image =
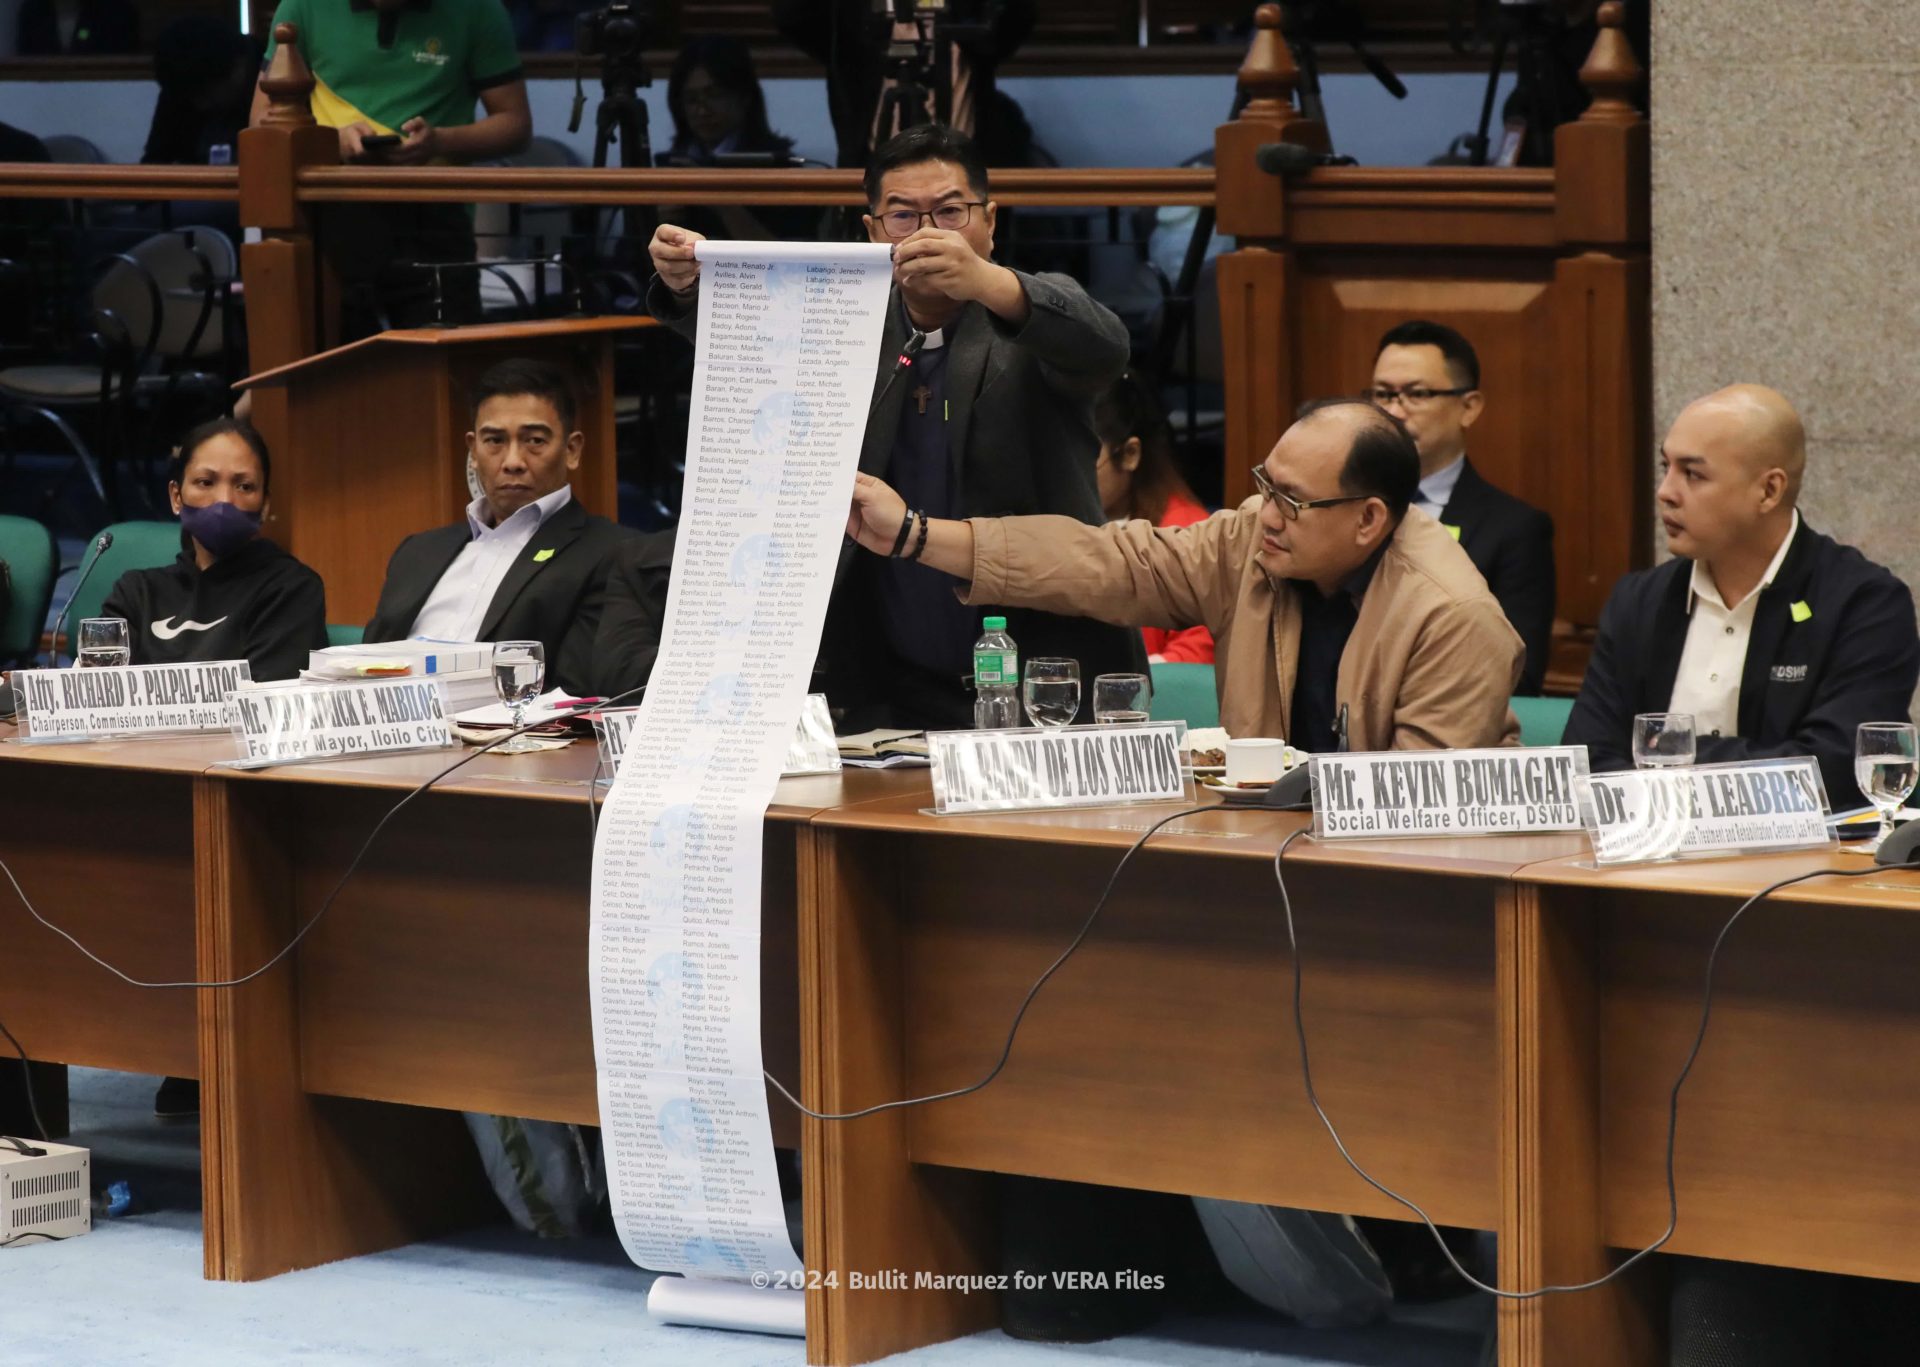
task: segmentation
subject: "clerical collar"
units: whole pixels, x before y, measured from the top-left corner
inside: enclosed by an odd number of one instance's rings
[[[920,350],[924,351],[941,349],[945,344],[943,327],[922,332],[923,340]],[[903,319],[909,335],[921,331],[914,322],[903,297],[900,302]]]

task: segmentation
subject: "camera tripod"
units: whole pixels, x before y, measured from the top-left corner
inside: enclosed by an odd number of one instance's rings
[[[884,92],[878,113],[879,139],[930,122],[946,124],[951,118],[951,81],[935,67],[941,39],[938,18],[929,16],[923,29],[915,18],[916,35],[911,41],[898,41],[889,36]],[[931,100],[931,120],[927,110]]]
[[[617,144],[621,169],[649,168],[654,164],[650,146],[649,109],[638,93],[653,81],[637,49],[607,47],[602,54],[601,84],[603,94],[595,110],[595,139],[592,166],[599,170],[608,166],[610,149]],[[656,217],[651,207],[630,205],[613,210],[605,227],[615,239],[651,236]],[[601,236],[598,210],[582,208],[575,211],[574,236],[596,244]],[[568,132],[578,132],[587,101],[576,64],[576,86]]]

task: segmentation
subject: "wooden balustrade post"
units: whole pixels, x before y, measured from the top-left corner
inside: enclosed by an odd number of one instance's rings
[[[1220,257],[1217,266],[1225,396],[1223,495],[1230,506],[1251,493],[1250,468],[1264,458],[1284,427],[1292,406],[1292,359],[1285,317],[1293,255],[1287,242],[1286,180],[1259,170],[1255,160],[1259,147],[1281,141],[1323,150],[1328,146],[1325,125],[1302,115],[1292,101],[1300,77],[1283,36],[1281,6],[1269,3],[1256,10],[1254,39],[1237,79],[1250,98],[1236,119],[1217,128],[1215,146],[1217,229],[1238,239],[1236,250]]]
[[[1556,489],[1555,506],[1586,508],[1584,520],[1556,528],[1561,566],[1581,566],[1579,574],[1560,576],[1559,612],[1576,630],[1558,643],[1550,677],[1562,686],[1577,682],[1599,614],[1617,578],[1651,562],[1650,518],[1652,430],[1650,328],[1650,135],[1647,121],[1632,101],[1644,75],[1621,28],[1624,6],[1611,0],[1598,10],[1599,36],[1580,76],[1594,98],[1582,117],[1555,132],[1555,233],[1561,245],[1556,263],[1555,409],[1563,418],[1556,426],[1550,468],[1556,481],[1572,481],[1576,487]]]
[[[275,29],[276,55],[259,84],[271,102],[264,123],[241,132],[238,150],[239,203],[241,224],[261,230],[262,241],[243,246],[242,265],[248,326],[250,372],[257,373],[302,359],[320,348],[318,263],[309,218],[295,194],[300,168],[339,162],[337,133],[316,125],[308,103],[316,81],[300,52],[296,25],[282,24]],[[287,392],[282,388],[254,392],[252,420],[273,447],[283,447],[288,434]],[[294,508],[272,511],[267,530],[284,545],[289,541]]]
[[[1610,0],[1598,9],[1599,37],[1580,76],[1594,98],[1582,118],[1557,130],[1555,144],[1555,231],[1560,244],[1554,279],[1552,473],[1556,482],[1555,509],[1582,508],[1585,515],[1556,524],[1559,613],[1574,624],[1575,636],[1556,639],[1549,686],[1577,684],[1604,601],[1620,575],[1648,562],[1650,540],[1649,139],[1646,121],[1630,100],[1642,73],[1620,28],[1624,7]],[[1510,1204],[1500,1232],[1500,1281],[1509,1286],[1578,1283],[1606,1273],[1624,1255],[1605,1246],[1599,1123],[1601,1059],[1596,909],[1575,897],[1545,897],[1537,887],[1521,887],[1499,922],[1498,956],[1506,1034],[1525,1042],[1506,1063],[1502,1188]],[[1587,1292],[1498,1304],[1501,1367],[1546,1367],[1569,1361],[1641,1364],[1661,1361],[1658,1266],[1644,1263],[1617,1281]]]

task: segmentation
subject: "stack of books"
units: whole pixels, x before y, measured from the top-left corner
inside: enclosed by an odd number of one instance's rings
[[[436,641],[422,638],[390,642],[370,642],[330,647],[310,652],[308,665],[299,678],[304,683],[324,683],[384,678],[431,676],[442,686],[443,705],[451,716],[497,700],[492,673],[492,647],[490,643]]]

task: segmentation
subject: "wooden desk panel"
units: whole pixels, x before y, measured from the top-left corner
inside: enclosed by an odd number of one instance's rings
[[[1707,1041],[1682,1093],[1676,1158],[1681,1220],[1669,1248],[1677,1252],[1920,1282],[1920,1011],[1920,878],[1915,880],[1905,909],[1845,905],[1846,884],[1826,889],[1835,900],[1822,904],[1763,904],[1747,913],[1722,950]],[[1673,894],[1603,897],[1601,958],[1604,1231],[1608,1243],[1626,1248],[1651,1242],[1667,1224],[1663,1157],[1669,1090],[1698,1024],[1705,959],[1712,939],[1738,902]]]
[[[585,807],[460,795],[437,797],[397,819],[299,953],[301,1078],[307,1091],[590,1124],[599,1124],[589,1000],[590,846]],[[308,831],[293,870],[296,915],[302,923],[318,912],[388,797],[286,784],[272,797],[287,828]],[[763,858],[765,898],[763,983],[776,999],[762,1003],[767,1065],[786,1080],[798,1076],[793,960],[794,856],[792,835],[770,829]],[[798,1140],[791,1110],[782,1103],[776,1113],[788,1116],[789,1144]]]
[[[1300,816],[1226,807],[1177,822],[1134,861],[1090,939],[1035,1000],[1006,1071],[979,1094],[852,1121],[805,1123],[809,1270],[840,1273],[840,1285],[809,1290],[809,1362],[852,1364],[975,1330],[995,1320],[991,1297],[920,1290],[852,1291],[847,1274],[889,1267],[959,1274],[997,1270],[986,1169],[1394,1216],[1405,1215],[1346,1169],[1304,1101],[1290,1019],[1290,975],[1271,858]],[[1070,940],[1125,848],[1171,807],[949,818],[924,815],[924,790],[816,816],[801,885],[802,1042],[810,1107],[836,1113],[976,1081],[995,1058],[1022,993]],[[1321,1096],[1362,1162],[1427,1205],[1437,1219],[1504,1228],[1501,1179],[1511,1169],[1502,1091],[1520,1038],[1498,988],[1513,976],[1500,956],[1514,919],[1511,879],[1525,863],[1582,849],[1580,837],[1297,844],[1287,864],[1306,965],[1306,1015]]]
[[[469,1180],[473,1150],[455,1109],[598,1124],[589,988],[591,833],[586,802],[595,762],[589,746],[525,756],[482,755],[397,816],[288,966],[208,1003],[209,1052],[220,1060],[204,1104],[216,1118],[222,1194],[208,1203],[208,1276],[247,1280],[423,1238],[491,1208],[491,1197]],[[376,823],[402,793],[444,766],[451,755],[432,753],[210,776],[210,838],[229,878],[203,908],[214,959],[250,968],[316,915]],[[796,870],[819,804],[899,789],[895,775],[856,773],[781,781],[769,817],[763,862],[763,1050],[767,1066],[791,1086],[799,1086]],[[798,1113],[777,1099],[771,1111],[775,1143],[799,1143]],[[288,1151],[312,1174],[300,1185],[288,1182]]]
[[[1146,853],[1136,858],[1089,937],[1029,1010],[1007,1070],[980,1094],[908,1112],[913,1161],[1401,1218],[1408,1214],[1357,1179],[1334,1151],[1304,1095],[1291,1014],[1291,969],[1275,884],[1267,862]],[[1292,867],[1287,878],[1306,965],[1304,1006],[1321,1098],[1355,1152],[1386,1183],[1415,1193],[1439,1222],[1487,1228],[1497,1224],[1498,1086],[1490,887],[1463,882],[1440,887],[1416,874],[1380,873],[1359,889],[1348,869]],[[910,874],[903,960],[908,1094],[922,1095],[974,1082],[990,1068],[1025,990],[1069,942],[1114,866],[1108,851],[922,839],[895,849]]]
[[[1920,953],[1920,873],[1877,869],[1858,878],[1815,880],[1780,891],[1747,913],[1722,949],[1707,1042],[1683,1091],[1675,1162],[1681,1212],[1672,1251],[1920,1281],[1920,1201],[1911,1180],[1920,1156],[1920,996],[1912,987]],[[1712,938],[1741,901],[1781,878],[1820,869],[1855,872],[1868,867],[1863,856],[1837,849],[1597,870],[1565,860],[1529,870],[1547,916],[1591,916],[1597,927],[1592,963],[1602,1026],[1597,1075],[1605,1098],[1600,1168],[1605,1240],[1621,1248],[1647,1243],[1665,1227],[1664,1149],[1667,1094],[1697,1027],[1706,958]]]
[[[148,980],[192,981],[195,977],[192,777],[210,760],[205,741],[29,746],[0,744],[0,854],[41,913],[128,974]],[[35,1059],[153,1074],[198,1077],[193,992],[141,989],[121,982],[32,918],[7,886],[0,889],[0,1015]]]
[[[1910,1182],[1920,1158],[1920,1002],[1911,985],[1920,954],[1920,874],[1878,870],[1860,878],[1797,884],[1749,911],[1722,950],[1707,1041],[1681,1095],[1676,1154],[1679,1221],[1668,1251],[1920,1281],[1920,1203]],[[1664,1162],[1669,1092],[1696,1032],[1711,939],[1743,900],[1781,878],[1819,869],[1855,871],[1867,867],[1860,855],[1827,850],[1598,869],[1588,859],[1545,862],[1520,874],[1517,1002],[1523,1067],[1519,1114],[1532,1120],[1532,1142],[1509,1184],[1523,1227],[1518,1285],[1584,1280],[1658,1237],[1668,1222]],[[1503,1307],[1503,1361],[1552,1364],[1626,1324],[1639,1362],[1656,1358],[1658,1311],[1642,1290],[1637,1305],[1631,1295],[1565,1296]]]

